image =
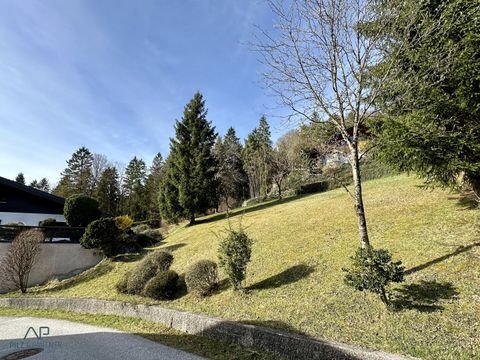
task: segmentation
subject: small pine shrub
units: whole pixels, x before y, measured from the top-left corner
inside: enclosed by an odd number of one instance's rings
[[[222,267],[229,278],[235,290],[242,289],[242,283],[246,277],[247,266],[251,258],[251,249],[253,242],[243,229],[235,230],[230,229],[227,236],[220,243],[218,252],[220,266]]]
[[[352,258],[352,265],[350,269],[342,269],[346,274],[344,280],[347,285],[351,286],[360,291],[368,291],[378,294],[385,305],[389,305],[389,300],[387,294],[387,287],[391,281],[398,283],[404,281],[404,268],[401,261],[392,262],[392,256],[387,250],[381,249],[376,250],[371,248],[364,249],[360,247]]]
[[[177,290],[178,275],[174,270],[170,270],[160,272],[149,280],[145,286],[143,293],[144,295],[157,300],[170,299],[174,297]]]
[[[78,194],[71,196],[65,200],[64,209],[64,216],[69,226],[76,227],[85,227],[93,221],[100,218],[101,214],[98,201],[92,198],[82,194]]]
[[[191,266],[186,273],[185,278],[186,285],[189,292],[196,294],[198,296],[206,296],[211,294],[218,286],[218,278],[217,265],[215,262],[208,260],[201,260]]]
[[[102,218],[94,221],[87,226],[85,232],[80,240],[80,244],[85,248],[100,248],[108,258],[114,255],[118,247],[121,243],[120,236],[120,232],[116,225],[115,219],[111,218]]]
[[[161,241],[163,238],[161,233],[157,230],[153,229],[148,229],[150,230],[142,231],[144,232],[135,233],[136,242],[142,247],[146,247],[154,245]]]
[[[132,226],[134,222],[128,215],[121,215],[123,216],[119,216],[115,217],[116,224],[120,231],[125,233],[126,232],[131,229]]]

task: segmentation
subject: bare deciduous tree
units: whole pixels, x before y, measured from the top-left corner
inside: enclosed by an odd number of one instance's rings
[[[108,160],[106,156],[102,154],[96,153],[93,154],[92,169],[92,190],[94,190],[96,186],[97,186],[101,176],[107,167],[110,165]]]
[[[332,123],[338,131],[344,145],[348,150],[354,183],[353,196],[361,247],[365,248],[370,246],[364,207],[360,167],[359,134],[362,125],[375,113],[374,102],[377,95],[367,84],[367,72],[381,60],[378,49],[382,39],[362,34],[362,26],[377,20],[370,7],[374,5],[374,0],[269,0],[270,6],[277,18],[276,31],[272,34],[262,31],[255,46],[260,53],[268,69],[264,76],[267,87],[277,96],[281,104],[291,109],[290,119],[300,118],[315,123]]]
[[[0,273],[0,279],[5,286],[15,289],[20,289],[22,293],[26,292],[28,286],[28,282],[31,271],[40,250],[40,246],[46,236],[40,230],[26,230],[17,235],[8,249],[7,253],[1,262]]]

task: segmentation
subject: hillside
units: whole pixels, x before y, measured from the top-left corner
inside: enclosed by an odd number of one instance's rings
[[[215,295],[202,301],[187,295],[161,305],[286,329],[315,336],[431,359],[468,359],[480,357],[480,341],[478,335],[480,328],[480,211],[469,208],[456,194],[439,190],[432,191],[423,189],[418,179],[403,175],[366,182],[365,187],[366,209],[373,246],[390,250],[395,258],[403,260],[408,274],[405,284],[398,286],[392,293],[403,306],[397,311],[387,311],[378,299],[372,295],[356,292],[344,285],[342,267],[346,266],[358,243],[355,220],[351,198],[343,189],[262,205],[235,213],[231,218],[232,225],[237,226],[240,221],[254,239],[253,257],[247,276],[248,294],[236,294],[226,285]],[[180,227],[170,233],[160,247],[172,251],[175,257],[173,269],[182,274],[191,262],[201,259],[216,259],[218,237],[229,223],[218,215],[202,219],[200,224],[190,227]],[[71,281],[32,290],[31,296],[90,297],[150,303],[156,302],[139,297],[117,294],[114,283],[136,262],[125,262],[107,262]]]

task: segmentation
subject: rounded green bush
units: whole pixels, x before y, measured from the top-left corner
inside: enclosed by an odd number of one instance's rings
[[[120,232],[116,225],[115,219],[111,218],[104,218],[93,221],[86,228],[85,232],[80,240],[80,244],[85,248],[98,248],[104,251],[105,255],[108,257],[112,256],[120,243]]]
[[[128,290],[128,281],[130,274],[128,271],[120,280],[116,285],[115,284],[117,290],[121,293],[129,293]]]
[[[170,252],[163,250],[157,250],[150,253],[145,257],[143,261],[145,262],[149,262],[153,263],[156,267],[158,272],[169,270],[170,267],[173,262],[174,257],[173,256]]]
[[[206,296],[211,294],[218,286],[218,277],[217,264],[210,260],[201,260],[191,266],[186,273],[185,277],[185,281],[187,286],[188,291],[197,295],[198,296]]]
[[[100,218],[101,214],[98,201],[92,198],[82,194],[78,194],[71,196],[65,200],[64,209],[64,216],[69,226],[76,227],[85,227],[93,221]]]
[[[117,283],[117,290],[123,293],[134,294],[141,294],[146,286],[147,282],[159,273],[169,269],[173,261],[173,255],[168,252],[161,250],[157,250],[147,255],[132,271],[125,274],[123,278]]]
[[[168,270],[160,272],[148,281],[144,289],[144,295],[154,299],[172,299],[177,291],[178,274],[172,270]]]

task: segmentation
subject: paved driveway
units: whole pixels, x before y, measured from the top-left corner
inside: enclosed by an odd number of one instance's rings
[[[131,359],[154,360],[162,359],[169,360],[198,360],[203,358],[175,349],[165,346],[138,336],[112,329],[93,326],[62,320],[22,317],[0,317],[0,360],[15,360],[28,358],[24,355],[32,355],[27,359],[36,360],[82,360],[86,359],[115,360]]]

